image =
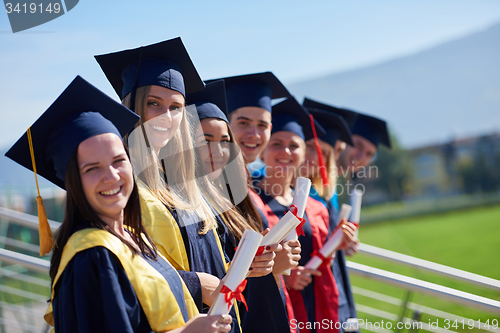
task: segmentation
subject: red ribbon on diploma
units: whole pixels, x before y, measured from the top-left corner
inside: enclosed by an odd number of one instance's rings
[[[244,290],[247,284],[247,280],[245,278],[239,286],[238,286],[234,292],[231,290],[225,285],[222,287],[221,292],[225,294],[225,300],[228,305],[229,310],[232,304],[232,300],[235,299],[241,302],[245,305],[247,311],[248,311],[248,307],[245,299],[242,293]]]
[[[262,255],[264,253],[265,247],[266,246],[259,246],[257,252],[256,251],[256,256]],[[239,248],[237,247],[236,246],[234,250],[236,251]]]
[[[303,235],[305,236],[303,229],[303,225],[305,224],[305,219],[297,216],[298,209],[296,205],[291,205],[289,209],[290,212],[302,222],[296,227],[296,232],[299,237],[299,235]]]
[[[315,256],[318,256],[322,261],[322,265],[321,263],[320,267],[329,265],[332,258],[325,258],[321,252],[317,251],[313,251],[311,258]]]

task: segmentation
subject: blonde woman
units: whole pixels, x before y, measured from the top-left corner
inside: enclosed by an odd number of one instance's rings
[[[29,128],[27,133],[6,154],[19,163],[34,170],[44,177],[67,191],[65,218],[57,234],[51,262],[50,274],[52,281],[51,301],[44,319],[59,332],[145,332],[229,332],[231,319],[218,316],[207,317],[199,315],[190,293],[175,270],[157,251],[141,222],[141,213],[137,186],[133,177],[132,167],[121,138],[137,123],[138,117],[82,79],[78,76],[44,114]]]
[[[95,57],[122,100],[123,104],[134,110],[141,118],[138,126],[125,138],[139,182],[139,188],[144,225],[161,253],[165,255],[176,269],[187,272],[182,274],[200,310],[204,311],[212,304],[220,280],[226,273],[228,259],[225,254],[216,229],[224,224],[218,222],[216,211],[225,207],[211,207],[199,188],[199,183],[195,175],[194,132],[185,109],[185,98],[187,93],[202,89],[204,86],[179,37],[171,40],[131,50],[127,50]],[[230,314],[233,318],[232,332],[240,332],[237,315],[233,307]]]

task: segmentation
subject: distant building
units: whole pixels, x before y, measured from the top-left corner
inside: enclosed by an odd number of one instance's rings
[[[454,140],[444,144],[438,144],[412,149],[409,151],[413,159],[415,169],[412,187],[412,196],[417,197],[433,197],[453,195],[465,192],[463,174],[459,171],[466,166],[473,166],[477,163],[479,159],[484,160],[485,166],[493,169],[500,154],[500,133],[493,133],[493,134]]]

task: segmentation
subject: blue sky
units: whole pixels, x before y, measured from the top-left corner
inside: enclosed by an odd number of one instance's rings
[[[271,70],[286,84],[373,64],[419,51],[438,44],[485,28],[500,21],[500,0],[413,0],[401,1],[377,0],[297,1],[177,1],[153,0],[135,1],[129,0],[109,1],[81,0],[73,10],[50,22],[23,32],[12,34],[6,12],[0,13],[0,95],[2,102],[0,109],[0,148],[10,145],[25,131],[64,89],[76,75],[80,75],[113,97],[117,98],[92,55],[117,51],[181,36],[203,79]]]

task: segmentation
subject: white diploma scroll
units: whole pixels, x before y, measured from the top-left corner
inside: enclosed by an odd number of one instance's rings
[[[301,222],[292,212],[288,211],[274,226],[267,234],[263,237],[261,245],[265,246],[270,245],[281,243],[289,233],[295,229]]]
[[[303,217],[305,211],[307,200],[309,196],[311,186],[311,182],[308,178],[302,177],[298,177],[296,182],[292,205],[295,205],[297,208],[297,216],[301,218]],[[295,229],[285,237],[285,241],[297,239],[297,235]]]
[[[344,233],[341,227],[335,230],[331,235],[328,240],[324,245],[319,251],[324,258],[329,258],[333,256],[338,248],[342,242],[344,237]],[[311,258],[305,266],[305,268],[317,270],[323,262],[323,259],[316,255]],[[352,209],[350,205],[343,204],[339,216],[339,224],[343,219],[347,219],[350,214]]]
[[[352,208],[352,212],[349,221],[357,226],[355,233],[356,238],[358,235],[358,233],[360,218],[361,205],[363,193],[361,190],[357,189],[356,188],[351,196],[350,201]]]
[[[245,230],[239,244],[227,273],[224,279],[224,286],[235,292],[244,279],[245,279],[263,238],[263,237],[260,233],[250,230]],[[233,302],[232,300],[229,306],[225,299],[225,294],[221,292],[217,297],[210,309],[208,314],[213,315],[228,314]]]
[[[298,208],[296,213],[298,217],[303,218],[306,206],[307,200],[309,196],[311,185],[310,179],[303,177],[298,177],[296,181],[294,194],[292,204]],[[295,229],[294,229],[285,237],[284,241],[294,240],[298,239],[298,236]],[[291,268],[283,272],[284,275],[289,275],[291,271]]]

